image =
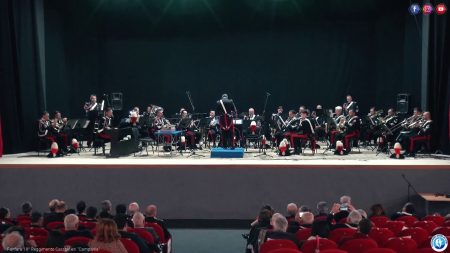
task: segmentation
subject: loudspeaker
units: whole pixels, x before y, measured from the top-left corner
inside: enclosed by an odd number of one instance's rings
[[[407,114],[409,111],[409,101],[410,95],[408,94],[398,94],[397,97],[397,112],[401,114]]]
[[[113,110],[122,110],[123,106],[123,94],[121,93],[111,93],[111,106]]]

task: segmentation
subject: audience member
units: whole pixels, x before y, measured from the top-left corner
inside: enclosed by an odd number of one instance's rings
[[[100,218],[105,218],[112,219],[113,217],[112,213],[111,215],[112,209],[112,204],[110,200],[103,200],[101,203],[101,210],[98,216]]]
[[[50,233],[49,234],[45,247],[50,248],[63,248],[65,243],[65,240],[66,238],[64,234],[57,230],[52,230],[48,232]]]
[[[288,223],[287,219],[281,214],[280,213],[276,213],[272,216],[271,220],[271,224],[273,228],[271,231],[267,231],[266,236],[265,235],[266,241],[271,240],[278,239],[289,240],[293,242],[299,247],[299,243],[296,238],[295,235],[291,233],[287,233]]]
[[[140,250],[140,253],[149,253],[151,252],[148,246],[145,241],[136,234],[135,233],[127,232],[128,226],[128,218],[126,214],[120,213],[115,215],[114,221],[116,222],[118,229],[118,231],[122,238],[126,238],[130,239],[137,244]]]
[[[39,228],[43,227],[43,217],[41,213],[36,211],[31,213],[31,222],[30,226],[33,227]]]
[[[157,223],[163,229],[165,236],[166,240],[167,239],[171,238],[171,235],[167,228],[166,224],[165,224],[164,220],[158,218],[157,215],[157,206],[152,204],[152,205],[147,206],[145,213],[146,219],[145,217],[145,222],[152,223]]]
[[[289,203],[287,206],[287,214],[286,218],[288,222],[293,221],[295,220],[296,214],[297,214],[299,210],[296,204],[294,203]]]
[[[355,210],[354,210],[350,212],[346,219],[346,222],[344,223],[338,223],[334,225],[332,229],[343,228],[351,228],[355,229],[357,228],[359,223],[362,219],[362,216],[359,211]]]
[[[92,206],[89,206],[86,210],[86,220],[84,221],[91,222],[96,222],[97,220],[96,221],[97,213],[97,208]]]
[[[79,230],[79,219],[77,215],[73,214],[68,214],[64,219],[65,232],[64,234],[65,240],[66,240],[72,237],[85,237],[92,238],[91,232],[88,230]]]
[[[14,231],[14,232],[9,233],[3,238],[2,243],[2,248],[5,250],[2,252],[23,252],[23,251],[25,247],[24,237],[18,232]]]
[[[372,224],[370,220],[366,219],[362,219],[359,223],[358,226],[357,231],[353,236],[347,237],[342,238],[339,242],[339,245],[343,245],[346,242],[355,239],[370,239],[369,234],[372,227]]]
[[[405,204],[400,212],[398,212],[392,215],[391,219],[394,220],[395,220],[400,217],[405,216],[416,216],[416,212],[415,207],[413,203],[408,202],[408,203]]]
[[[84,221],[86,218],[86,203],[83,201],[79,201],[76,206],[77,214],[78,218],[79,216],[80,221]]]
[[[386,213],[382,205],[380,204],[376,204],[372,205],[370,209],[371,213],[369,217],[380,216],[386,216]]]
[[[96,234],[94,239],[89,241],[88,246],[94,249],[102,249],[110,251],[112,253],[128,253],[124,246],[120,240],[120,235],[118,231],[116,223],[113,220],[106,218],[99,220],[96,229]]]
[[[47,215],[49,216],[45,217],[44,218],[44,226],[46,226],[51,222],[63,222],[64,220],[64,214],[66,210],[67,207],[64,201],[58,201],[55,207],[54,208],[54,212]]]

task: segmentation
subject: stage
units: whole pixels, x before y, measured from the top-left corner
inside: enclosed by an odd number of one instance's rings
[[[244,220],[253,219],[262,205],[268,203],[284,213],[286,203],[293,202],[313,208],[318,201],[324,200],[330,203],[338,201],[339,196],[345,194],[352,195],[356,207],[368,210],[373,203],[382,203],[390,213],[397,211],[407,200],[407,185],[401,175],[406,175],[418,192],[441,193],[450,193],[450,160],[425,157],[407,158],[403,160],[389,159],[386,154],[380,154],[364,149],[346,156],[336,156],[329,152],[323,155],[323,149],[313,156],[310,150],[306,150],[306,154],[283,157],[277,156],[274,151],[267,151],[268,156],[261,156],[257,149],[247,151],[243,159],[219,159],[209,158],[209,151],[205,149],[196,153],[206,157],[188,157],[188,152],[181,155],[175,152],[170,157],[168,153],[154,154],[150,151],[148,157],[145,153],[118,158],[110,158],[100,155],[95,155],[90,151],[59,158],[50,159],[35,152],[7,155],[0,159],[0,170],[1,204],[10,207],[16,214],[22,201],[31,200],[37,210],[47,210],[46,205],[50,199],[55,198],[66,200],[72,208],[78,200],[84,200],[90,205],[99,206],[100,200],[109,199],[115,204],[138,201],[142,206],[152,203],[159,205],[161,217],[171,220]],[[448,204],[438,204],[430,206],[430,210],[445,213],[450,211]],[[424,203],[411,189],[411,198],[418,206],[419,212],[423,212]]]

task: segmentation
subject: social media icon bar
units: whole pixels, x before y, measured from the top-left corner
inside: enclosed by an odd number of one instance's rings
[[[447,9],[446,5],[442,3],[440,4],[438,4],[435,9],[437,15],[442,15],[446,13]]]
[[[411,4],[410,8],[409,6],[409,11],[411,15],[415,15],[419,14],[421,9],[419,5],[417,4]]]
[[[424,6],[423,4],[422,11],[424,15],[428,15],[432,13],[434,9],[432,5],[430,4],[425,4]]]

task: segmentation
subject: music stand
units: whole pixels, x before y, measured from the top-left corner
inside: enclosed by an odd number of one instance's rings
[[[80,120],[76,119],[69,119],[66,124],[64,128],[67,128],[71,130],[74,130],[77,125],[77,122]]]
[[[86,151],[85,150],[85,148],[83,144],[84,139],[87,128],[90,122],[90,120],[86,119],[79,119],[76,124],[75,127],[77,129],[79,134],[80,134],[81,138],[79,144],[80,142],[80,147],[79,145],[80,150]]]

